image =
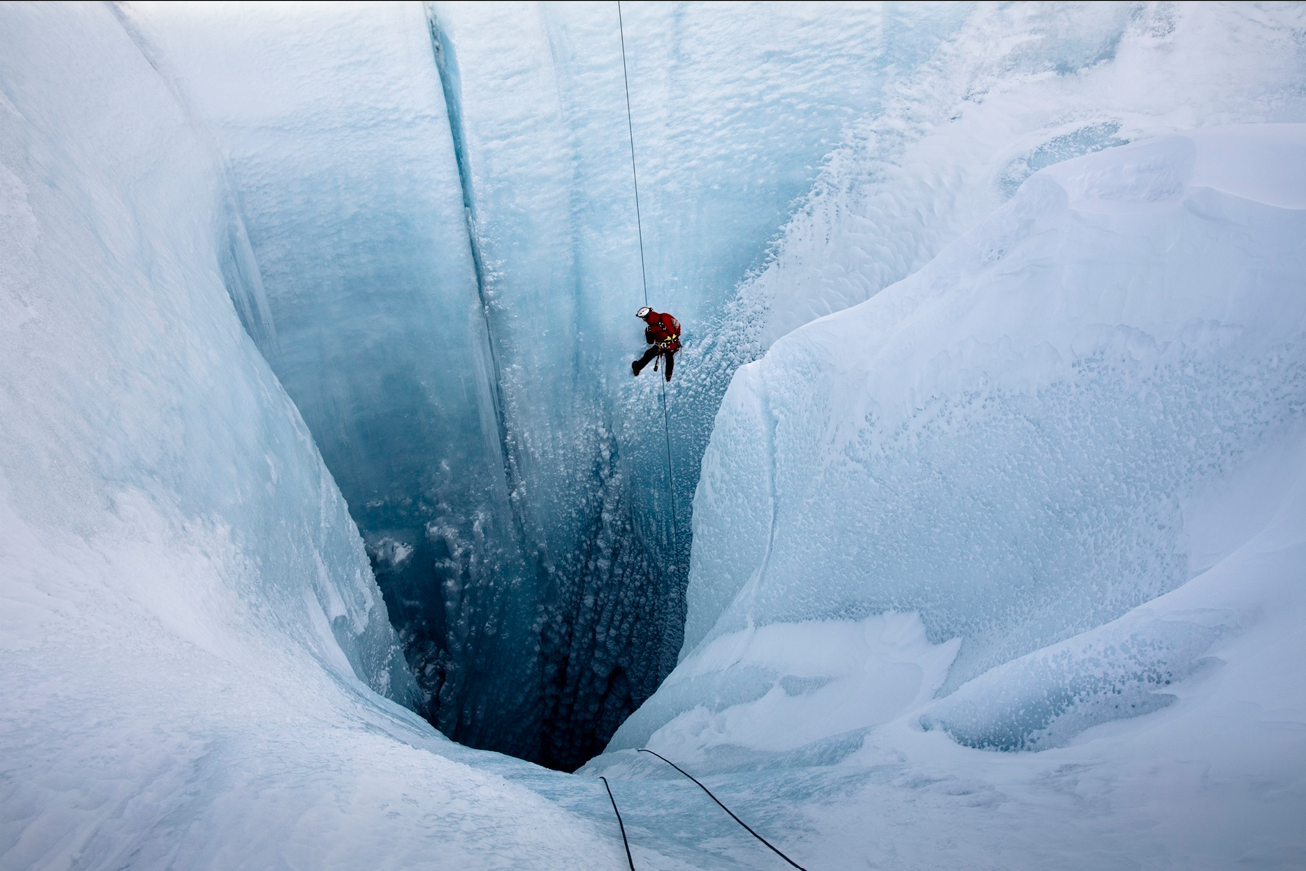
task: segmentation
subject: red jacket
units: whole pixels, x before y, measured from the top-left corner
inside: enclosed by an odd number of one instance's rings
[[[644,318],[647,325],[645,330],[646,340],[650,343],[667,343],[667,350],[677,351],[681,346],[679,338],[681,328],[678,320],[668,313],[651,312]]]

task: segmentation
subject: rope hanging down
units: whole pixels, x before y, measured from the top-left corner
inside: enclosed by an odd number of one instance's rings
[[[635,871],[633,859],[620,813],[614,798],[609,784],[605,776],[599,776],[603,782],[608,794],[618,821],[630,869],[630,871]]]
[[[695,778],[673,763],[654,751],[644,748],[640,748],[639,752],[645,752],[655,756],[663,761],[696,784],[735,821],[762,843],[792,866],[800,871],[807,871],[796,863],[752,829],[737,816],[726,806],[705,786]]]
[[[621,8],[621,1],[617,0],[617,6],[625,92],[634,190],[643,288],[644,304],[648,306],[648,290],[644,248],[642,236],[642,218],[640,208],[629,84],[624,37],[624,24]],[[676,499],[669,431],[669,417],[665,381],[661,386],[660,396],[664,421],[664,432],[672,526],[673,561],[672,570],[678,579],[679,550],[676,511],[675,503]]]
[[[634,190],[641,265],[641,274],[643,282],[644,304],[648,307],[648,293],[644,249],[642,237],[642,222],[641,218],[633,134],[633,127],[624,38],[624,22],[622,16],[620,0],[616,0],[619,20],[619,29],[623,68],[623,73],[628,121],[628,129],[634,185]]]

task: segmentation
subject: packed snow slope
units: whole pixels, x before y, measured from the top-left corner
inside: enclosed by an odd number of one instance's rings
[[[569,768],[596,752],[675,664],[682,641],[693,494],[716,410],[735,370],[801,323],[860,302],[923,266],[948,242],[1007,200],[1033,171],[1083,153],[1202,125],[1306,120],[1303,7],[1214,4],[623,3],[625,59],[615,3],[388,3],[381,4],[124,4],[125,19],[222,156],[252,258],[233,258],[238,284],[265,290],[240,308],[272,369],[302,414],[358,525],[432,722],[457,740]],[[634,310],[647,301],[676,314],[687,330],[663,424],[658,382],[628,375],[643,342]],[[642,237],[637,233],[629,132],[640,177]]]
[[[1306,857],[1306,678],[1306,324],[1306,124],[1215,128],[1107,150],[1036,172],[1013,199],[914,275],[858,306],[799,328],[736,374],[719,412],[695,501],[689,618],[682,663],[585,770],[640,776],[662,764],[627,749],[647,746],[733,784],[764,767],[786,770],[771,799],[814,830],[802,843],[811,867],[848,867],[867,858],[899,867],[1297,867]],[[935,835],[921,842],[895,834],[900,825]]]

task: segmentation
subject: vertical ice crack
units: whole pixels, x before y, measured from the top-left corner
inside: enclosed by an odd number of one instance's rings
[[[518,635],[522,629],[538,622],[538,584],[543,554],[539,547],[527,547],[530,525],[523,477],[517,460],[502,382],[503,364],[492,311],[493,281],[486,266],[463,107],[462,84],[452,40],[429,2],[423,5],[434,59],[445,103],[452,147],[459,180],[467,244],[474,272],[477,297],[474,358],[482,430],[489,453],[499,458],[491,512],[473,523],[473,548],[453,569],[463,578],[462,587],[442,589],[458,616],[448,626],[462,628],[462,637],[446,639],[457,690],[441,690],[437,718],[447,735],[474,746],[492,746],[529,758],[535,755],[529,735],[537,726],[539,703],[529,701],[539,690],[539,662],[528,659],[538,643]],[[503,518],[502,532],[491,535],[495,518]],[[524,591],[517,584],[534,580],[536,588]],[[516,703],[509,702],[503,695],[514,696]]]
[[[445,734],[475,746],[492,746],[571,771],[601,748],[623,719],[644,700],[675,663],[681,632],[667,629],[669,621],[683,628],[684,592],[669,606],[657,579],[667,567],[652,568],[645,543],[637,538],[627,479],[617,472],[615,439],[604,433],[597,445],[601,458],[577,511],[591,514],[579,522],[578,541],[559,544],[551,559],[544,547],[551,506],[538,492],[527,495],[527,481],[541,481],[530,468],[530,441],[541,422],[517,417],[511,377],[515,345],[506,341],[501,279],[495,270],[494,207],[476,181],[485,176],[475,135],[481,121],[470,76],[465,91],[455,44],[456,25],[429,1],[423,6],[445,105],[477,295],[475,352],[482,431],[490,453],[497,451],[503,477],[495,482],[492,516],[505,518],[500,531],[512,537],[501,564],[484,563],[479,579],[459,573],[464,585],[444,591],[450,631],[462,626],[462,635],[446,639],[453,682],[439,697],[436,718]],[[522,688],[502,681],[486,657],[526,657],[513,663],[516,682],[526,679],[516,665],[539,669],[541,701],[536,711],[505,718],[503,710],[489,714],[500,734],[476,744],[488,734],[465,722],[470,714],[478,724],[486,717],[474,708],[502,705]],[[534,582],[535,629],[499,616],[506,609],[520,615],[531,606],[512,584]],[[504,738],[517,727],[520,734],[538,728],[540,752],[530,752],[531,739],[512,745]],[[677,580],[684,564],[679,546],[679,528],[673,513],[671,536]],[[667,439],[667,489],[675,499],[669,433]],[[558,454],[560,463],[589,460]]]
[[[491,402],[508,491],[510,513],[520,538],[524,525],[511,495],[519,492],[520,481],[511,459],[508,427],[501,386],[501,363],[492,323],[486,270],[478,232],[478,222],[470,163],[462,114],[461,82],[456,58],[451,41],[439,22],[432,3],[426,2],[424,7],[435,62],[443,93],[460,184],[467,239],[472,260],[490,370],[488,379]]]

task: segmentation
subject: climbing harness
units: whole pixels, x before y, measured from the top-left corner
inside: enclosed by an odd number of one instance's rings
[[[739,818],[706,787],[702,783],[669,760],[654,751],[641,747],[638,752],[644,752],[656,756],[696,784],[733,819],[752,835],[792,866],[800,871],[807,871],[796,863],[774,846],[767,841]]]
[[[648,294],[644,247],[642,237],[642,218],[640,209],[630,96],[624,37],[624,25],[620,0],[617,0],[619,27],[628,122],[628,131],[630,147],[638,233],[644,301],[644,309],[648,308]],[[674,477],[669,434],[669,417],[665,381],[659,385],[663,417],[672,525],[673,563],[671,567],[674,574],[679,578],[679,556]],[[654,361],[654,371],[658,372],[658,360]]]
[[[630,869],[630,871],[635,871],[633,859],[621,816],[610,787],[610,786],[605,776],[599,776],[603,782],[608,794],[618,821]]]

